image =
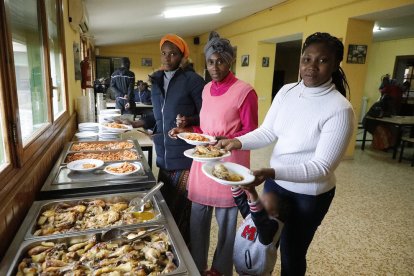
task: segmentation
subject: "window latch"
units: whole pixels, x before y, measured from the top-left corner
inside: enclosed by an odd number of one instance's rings
[[[18,141],[17,128],[17,124],[14,122],[11,123],[12,138],[14,145],[18,145]]]

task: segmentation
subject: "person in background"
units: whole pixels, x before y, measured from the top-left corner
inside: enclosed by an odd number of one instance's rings
[[[355,117],[352,107],[346,96],[346,91],[348,86],[345,75],[340,66],[344,53],[344,47],[341,41],[327,33],[317,33],[308,36],[303,45],[300,63],[300,75],[302,80],[298,83],[285,85],[277,94],[261,126],[256,130],[235,139],[219,141],[217,146],[230,150],[249,150],[265,147],[277,141],[270,160],[270,167],[254,171],[257,180],[251,185],[259,185],[265,180],[265,189],[275,191],[280,199],[286,202],[290,211],[285,223],[281,237],[281,275],[305,275],[306,269],[306,255],[315,233],[328,211],[335,193],[336,179],[334,173],[344,155],[353,133]]]
[[[137,89],[134,90],[135,99],[138,103],[139,102],[150,105],[152,104],[151,101],[151,92],[148,88],[148,83],[145,82],[141,80],[140,80],[138,81],[137,82]]]
[[[271,275],[275,265],[277,257],[277,251],[279,244],[280,237],[287,214],[285,205],[278,198],[276,193],[272,190],[268,191],[265,189],[260,199],[254,186],[240,186],[231,188],[234,199],[244,220],[237,231],[234,248],[233,261],[236,271],[240,275],[260,275],[267,276]]]
[[[134,114],[135,104],[135,99],[133,90],[134,90],[135,79],[135,75],[130,69],[130,59],[125,57],[121,59],[121,67],[115,71],[111,76],[111,81],[110,85],[111,89],[115,92],[116,98],[116,108],[120,109],[122,114]]]
[[[192,126],[188,127],[182,118],[178,117],[178,124],[183,127],[171,130],[172,137],[181,132],[198,132],[221,138],[232,138],[240,136],[257,128],[258,122],[258,99],[255,90],[248,84],[236,78],[230,70],[235,59],[234,50],[229,40],[220,37],[216,32],[212,32],[204,49],[206,59],[207,69],[213,80],[205,86],[203,92],[203,104],[200,113],[200,123],[199,127]],[[219,229],[218,240],[211,268],[207,273],[221,275],[232,275],[233,268],[232,259],[237,219],[237,210],[230,189],[212,180],[202,173],[202,163],[193,161],[189,177],[188,198],[192,201],[191,222],[191,253],[200,272],[204,273],[208,268],[207,264],[210,241],[210,235],[212,216],[214,210]],[[250,167],[250,151],[234,151],[231,156],[224,160]]]
[[[188,67],[189,48],[186,42],[180,37],[174,34],[168,34],[160,40],[161,62],[162,68],[151,76],[152,88],[151,92],[154,115],[135,122],[129,122],[135,127],[154,128],[153,139],[156,151],[156,163],[159,168],[158,180],[165,183],[161,191],[187,245],[190,241],[190,235],[189,228],[191,208],[191,202],[187,198],[187,184],[192,160],[183,155],[184,151],[193,147],[182,140],[172,138],[168,135],[169,131],[177,126],[176,119],[178,115],[187,126],[199,125],[199,114],[202,104],[202,92],[205,82],[201,77]]]

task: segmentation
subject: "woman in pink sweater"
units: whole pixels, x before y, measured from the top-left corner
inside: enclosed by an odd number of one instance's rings
[[[234,51],[228,39],[220,38],[216,32],[212,32],[204,49],[208,72],[213,80],[204,87],[202,96],[203,102],[200,114],[200,126],[189,128],[176,128],[171,131],[171,135],[175,135],[180,132],[198,132],[221,138],[233,138],[241,136],[257,128],[258,124],[258,101],[256,93],[250,85],[236,78],[230,70],[231,66],[234,61]],[[190,171],[188,191],[188,197],[192,202],[190,226],[191,238],[191,252],[197,266],[201,273],[205,273],[208,267],[207,265],[212,215],[214,209],[219,228],[218,241],[209,275],[232,275],[233,266],[232,261],[234,241],[236,231],[237,215],[238,211],[229,188],[218,183],[206,177],[201,170],[202,163],[194,161]],[[234,162],[250,168],[250,151],[239,150],[241,151],[233,151],[231,156],[224,160]]]

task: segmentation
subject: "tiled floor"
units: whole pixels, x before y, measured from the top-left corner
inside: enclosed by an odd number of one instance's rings
[[[337,186],[336,195],[327,216],[318,230],[308,252],[308,275],[414,275],[414,170],[407,161],[401,164],[391,158],[391,153],[387,153],[370,150],[368,142],[367,149],[363,152],[357,147],[354,160],[346,160],[342,162],[336,172],[337,178]],[[272,147],[252,152],[252,168],[258,168],[267,166]],[[213,220],[211,239],[210,258],[213,254],[216,240],[217,226]],[[280,258],[276,265],[274,275],[279,275]]]

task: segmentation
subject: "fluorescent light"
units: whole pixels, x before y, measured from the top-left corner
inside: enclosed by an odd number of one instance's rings
[[[221,12],[221,7],[217,6],[205,6],[207,7],[178,8],[165,11],[163,14],[165,18],[174,18],[183,17],[196,16],[201,15],[216,14]]]
[[[383,29],[379,26],[374,26],[373,31],[374,32],[378,32],[382,30]]]

